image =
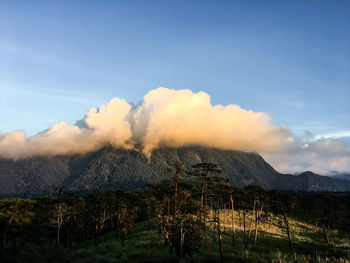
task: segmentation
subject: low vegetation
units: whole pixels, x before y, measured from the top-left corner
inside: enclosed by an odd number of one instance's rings
[[[186,170],[180,162],[176,162],[165,171],[169,180],[150,185],[146,189],[131,191],[95,191],[85,196],[77,196],[63,189],[57,189],[55,194],[46,194],[33,200],[19,199],[0,199],[1,255],[1,262],[349,262],[350,244],[350,195],[346,193],[299,193],[265,190],[257,186],[251,185],[239,190],[229,185],[227,179],[216,164],[208,163],[199,163]]]

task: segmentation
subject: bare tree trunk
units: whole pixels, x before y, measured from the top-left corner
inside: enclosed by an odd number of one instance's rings
[[[286,225],[286,229],[289,243],[289,245],[292,249],[293,247],[292,238],[290,229],[289,222],[287,216],[285,212],[283,212],[283,217]]]
[[[232,226],[233,230],[232,235],[232,247],[236,246],[235,245],[235,225],[234,210],[234,205],[232,195],[230,197],[231,204],[232,220]]]
[[[119,237],[120,225],[120,215],[118,212],[117,216],[116,227],[116,239],[120,238]]]
[[[177,204],[178,184],[176,181],[175,185],[175,189],[174,200],[174,206],[173,221],[173,225],[175,225],[176,220]]]
[[[165,236],[164,243],[166,247],[169,243],[170,245],[169,229],[170,231],[169,226],[170,210],[170,198],[168,198],[167,215],[165,221],[165,223],[164,228],[163,226],[166,235]]]
[[[170,198],[168,198],[167,207],[167,219],[166,219],[167,221],[167,223],[170,217],[170,200],[171,202]]]
[[[152,225],[151,218],[151,209],[149,203],[147,206],[147,213],[148,225],[148,229],[151,229]]]
[[[162,226],[160,221],[158,221],[158,228],[159,242],[161,241],[162,231]]]
[[[57,245],[59,248],[60,244],[60,226],[58,226],[57,231]]]
[[[256,245],[258,233],[258,229],[262,213],[264,205],[263,201],[262,203],[261,201],[260,209],[256,209],[256,222],[255,233],[254,246],[254,250],[256,247]]]
[[[98,235],[99,229],[97,224],[96,223],[94,234],[94,247],[96,250],[98,243]]]
[[[333,248],[335,254],[337,254],[337,252],[335,244],[331,235],[330,236],[331,244]]]
[[[241,212],[243,211],[239,210],[238,209],[238,213],[239,225],[240,229],[242,226]]]
[[[206,192],[204,196],[205,202],[204,207],[207,208],[208,206],[208,198]],[[206,191],[207,189],[207,183],[206,185]]]
[[[243,228],[244,232],[243,230],[244,238],[244,242],[246,242],[246,217],[245,213],[246,215],[245,210],[244,208],[242,212],[243,212]]]
[[[223,204],[224,218],[224,222],[223,225],[224,223],[223,232],[225,235],[226,231],[226,204]]]
[[[224,262],[223,255],[222,238],[220,222],[220,215],[218,212],[216,216],[217,225],[218,239],[219,245],[220,261],[222,263]]]
[[[59,204],[57,210],[57,245],[59,248],[60,244],[60,231],[63,224],[63,221],[65,210],[62,204]]]
[[[173,243],[175,239],[176,222],[177,210],[177,201],[178,187],[178,183],[176,180],[175,185],[174,202],[173,221],[172,223],[171,234],[171,242]],[[171,249],[173,249],[173,246],[171,246]]]
[[[202,190],[201,195],[201,208],[203,208],[204,204],[204,199],[205,187],[206,183],[204,178],[203,177],[202,184],[202,188],[201,192]]]
[[[326,238],[327,244],[328,245],[330,245],[330,240],[328,230],[325,226],[323,226]]]
[[[160,242],[162,237],[162,218],[160,213],[161,213],[159,208],[157,207],[155,207],[155,213],[158,219],[158,233],[159,241],[157,242]]]
[[[158,213],[157,212],[158,221],[158,225],[159,229],[158,234],[159,232],[159,242],[161,239],[161,234],[163,230],[164,232],[164,241],[165,245],[166,245],[170,244],[169,233],[168,225],[162,220],[162,216]]]
[[[255,198],[253,204],[253,208],[250,224],[249,229],[248,236],[246,240],[245,247],[247,250],[249,239],[250,241],[251,235],[252,227],[254,220],[255,213],[256,207],[256,200]]]
[[[122,240],[121,244],[123,248],[125,246],[125,242],[127,235],[127,230],[128,232],[127,228],[123,228],[123,233]]]
[[[181,221],[180,228],[180,257],[179,262],[183,262],[183,258],[184,246],[184,235],[182,223]]]
[[[329,226],[325,227],[326,226],[323,226],[326,237],[327,244],[328,246],[332,246],[333,248],[335,253],[337,253],[335,244],[334,243],[332,236],[330,234],[329,230]]]
[[[255,250],[256,246],[258,231],[259,217],[259,215],[258,208],[257,210],[256,208],[255,215],[255,231],[254,244],[254,248]]]

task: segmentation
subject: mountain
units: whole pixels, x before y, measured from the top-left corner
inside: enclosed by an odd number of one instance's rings
[[[350,191],[350,182],[330,178],[307,172],[297,176],[281,174],[274,170],[259,154],[194,146],[179,148],[162,148],[154,151],[149,159],[139,151],[108,147],[83,155],[58,156],[50,157],[34,157],[20,160],[0,159],[0,194],[4,197],[12,196],[29,197],[42,194],[43,191],[49,191],[58,186],[77,192],[87,192],[96,189],[130,189],[141,188],[149,183],[163,180],[165,168],[175,160],[180,160],[187,167],[200,162],[208,162],[217,163],[223,170],[225,175],[231,179],[231,184],[237,187],[243,187],[249,184],[256,184],[268,189],[289,189],[305,191]]]
[[[344,181],[336,178],[332,178],[327,176],[322,176],[309,171],[300,174],[296,176],[294,175],[285,175],[279,176],[277,180],[275,185],[277,189],[285,190],[306,191],[330,191],[341,192],[350,191],[350,182]]]
[[[327,176],[331,178],[335,178],[337,179],[350,181],[350,172],[345,172],[343,173],[335,171],[333,171],[328,175]]]

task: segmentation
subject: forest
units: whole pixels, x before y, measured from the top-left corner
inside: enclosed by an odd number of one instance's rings
[[[8,198],[0,200],[1,262],[148,262],[349,262],[350,240],[350,193],[320,192],[300,192],[267,190],[255,185],[249,185],[242,189],[233,187],[218,165],[211,163],[199,163],[187,169],[182,163],[176,161],[164,171],[167,179],[133,191],[105,190],[96,190],[87,194],[77,194],[59,187],[52,192],[47,192],[33,199]]]

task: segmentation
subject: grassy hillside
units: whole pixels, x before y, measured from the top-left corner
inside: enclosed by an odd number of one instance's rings
[[[294,243],[294,250],[289,248],[285,233],[280,229],[278,220],[261,223],[256,248],[253,250],[253,237],[247,250],[243,247],[243,227],[238,217],[243,214],[237,211],[235,220],[236,226],[236,244],[233,249],[231,244],[232,228],[231,215],[228,210],[226,216],[222,211],[220,216],[222,223],[224,257],[226,262],[341,262],[349,262],[350,241],[349,237],[343,237],[334,232],[334,239],[335,247],[329,247],[325,245],[324,236],[321,229],[317,229],[312,225],[292,219],[290,220]],[[164,238],[159,235],[156,220],[150,230],[145,222],[137,223],[130,233],[124,247],[122,247],[120,238],[116,240],[116,231],[104,235],[100,238],[100,242],[95,249],[92,241],[84,242],[77,248],[69,252],[55,248],[42,250],[22,251],[23,257],[20,262],[75,262],[79,263],[106,262],[179,262],[175,253],[170,252],[168,247],[164,245]],[[201,248],[191,256],[186,256],[185,262],[220,262],[217,235],[212,224]]]

